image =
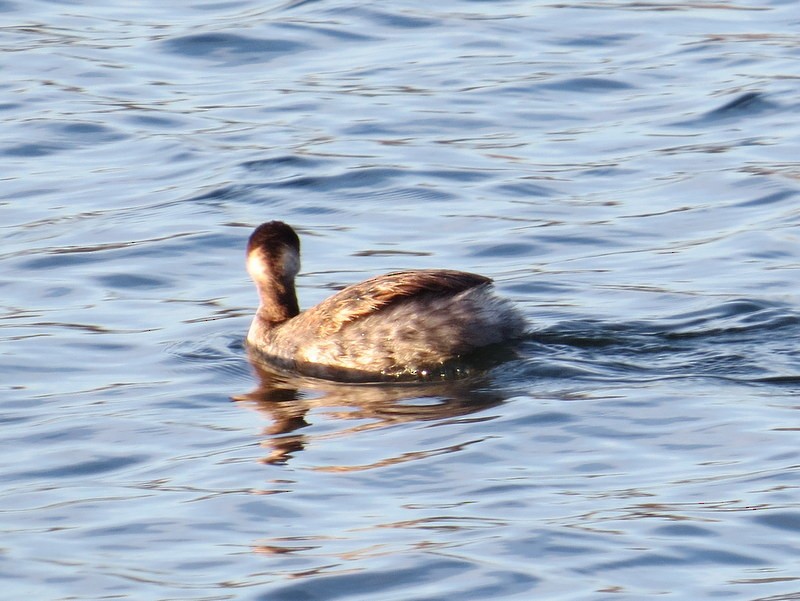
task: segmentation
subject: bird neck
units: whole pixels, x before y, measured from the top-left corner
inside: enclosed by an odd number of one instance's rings
[[[294,317],[300,313],[293,277],[271,282],[269,285],[263,284],[258,286],[260,305],[258,309],[258,316],[267,323],[277,325]]]

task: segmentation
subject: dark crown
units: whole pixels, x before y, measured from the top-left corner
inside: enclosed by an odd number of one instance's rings
[[[296,233],[290,226],[283,222],[279,221],[271,221],[262,224],[256,228],[249,238],[247,249],[248,254],[258,248],[270,255],[282,247],[289,247],[299,252],[300,246],[300,242]]]

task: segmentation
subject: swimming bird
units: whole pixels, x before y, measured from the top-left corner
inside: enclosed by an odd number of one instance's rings
[[[399,271],[377,276],[349,286],[304,312],[300,312],[295,287],[295,279],[300,269],[300,240],[293,228],[280,221],[271,221],[258,226],[247,241],[246,269],[257,287],[260,303],[247,335],[247,344],[257,359],[282,368],[321,378],[354,381],[367,381],[440,378],[458,372],[463,361],[480,349],[521,337],[526,329],[525,319],[510,302],[493,294],[492,280],[481,275],[446,269],[431,269]]]

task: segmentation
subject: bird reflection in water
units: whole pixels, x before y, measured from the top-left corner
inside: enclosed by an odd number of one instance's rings
[[[282,372],[262,363],[251,352],[250,361],[259,380],[258,388],[248,393],[235,396],[234,400],[264,415],[272,423],[263,430],[267,438],[261,445],[271,450],[261,461],[270,464],[284,463],[305,447],[310,437],[298,431],[311,424],[306,419],[312,410],[328,409],[327,415],[336,419],[357,421],[357,425],[323,436],[340,436],[406,422],[460,418],[500,404],[505,399],[500,393],[490,390],[487,372],[482,370],[474,375],[454,380],[432,382],[376,383],[341,383]]]

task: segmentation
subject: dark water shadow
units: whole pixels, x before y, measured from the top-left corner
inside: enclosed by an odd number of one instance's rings
[[[781,111],[785,108],[773,101],[769,100],[764,92],[748,92],[741,94],[717,107],[709,110],[694,118],[674,123],[675,126],[707,126],[744,120],[769,113]]]
[[[167,53],[179,55],[188,58],[219,62],[226,65],[238,65],[267,62],[277,57],[298,52],[310,48],[307,44],[286,39],[272,39],[253,37],[230,33],[218,33],[214,32],[188,35],[174,38],[162,42],[163,47]]]
[[[532,333],[519,352],[526,357],[518,375],[525,380],[544,377],[598,382],[635,383],[672,379],[701,378],[741,384],[790,386],[800,380],[800,355],[788,342],[800,338],[800,312],[790,304],[749,298],[734,298],[715,302],[704,308],[655,319],[613,323],[587,319],[565,321]]]

